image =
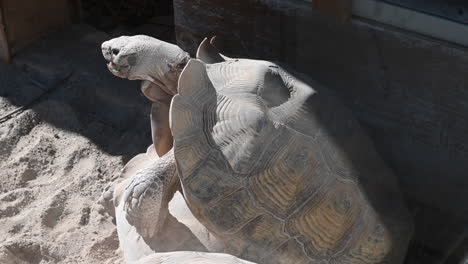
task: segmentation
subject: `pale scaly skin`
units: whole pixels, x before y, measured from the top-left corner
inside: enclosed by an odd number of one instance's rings
[[[143,81],[141,87],[141,91],[147,98],[153,102],[152,104],[150,118],[151,122],[152,138],[154,147],[156,152],[160,157],[166,153],[171,149],[173,144],[173,140],[169,124],[169,114],[170,102],[174,94],[168,94],[162,89],[161,89],[155,84],[149,81]]]
[[[161,158],[156,155],[154,148],[149,146],[147,153],[139,154],[126,164],[120,176],[120,180],[111,185],[111,188],[105,191],[99,202],[105,206],[107,212],[115,217],[120,244],[123,251],[126,262],[131,263],[156,252],[163,252],[179,250],[206,251],[206,248],[194,234],[203,239],[207,231],[191,214],[180,194],[171,201],[171,207],[178,219],[174,218],[168,210],[167,204],[176,190],[168,190],[167,188],[177,188],[178,184],[171,181],[178,180],[174,173],[174,165],[171,151]],[[186,227],[190,225],[191,230]],[[205,244],[209,241],[205,239]]]
[[[102,195],[100,202],[110,214],[115,217],[120,241],[126,261],[130,263],[155,252],[161,252],[181,250],[206,251],[206,244],[210,250],[221,250],[219,244],[197,220],[193,217],[183,199],[179,194],[171,203],[172,212],[178,217],[177,219],[169,212],[168,205],[176,191],[180,189],[180,184],[174,169],[175,165],[173,155],[171,151],[173,140],[169,125],[169,108],[171,99],[177,91],[177,80],[181,71],[190,57],[178,47],[146,36],[135,36],[133,37],[121,37],[102,43],[102,50],[103,54],[108,63],[109,70],[118,77],[134,80],[142,80],[141,91],[147,98],[153,102],[151,110],[151,122],[153,145],[148,148],[147,153],[139,154],[127,163],[118,180],[109,186]]]
[[[185,250],[206,251],[206,249],[203,245],[185,225],[181,223],[170,214],[168,210],[168,204],[178,186],[178,179],[175,173],[175,165],[172,151],[160,158],[154,155],[148,156],[149,160],[144,165],[142,162],[143,167],[134,174],[116,189],[115,194],[116,221],[119,238],[124,254],[126,261],[130,263],[155,252],[161,252]]]
[[[177,82],[182,69],[190,58],[189,54],[180,49],[177,45],[170,44],[147,36],[140,35],[136,36],[123,36],[104,42],[101,47],[104,58],[108,61],[108,69],[116,76],[133,80],[143,80],[141,88],[142,92],[147,98],[153,102],[151,114],[151,120],[153,141],[156,151],[160,157],[167,153],[172,146],[172,138],[169,126],[169,107],[171,99],[177,92]]]

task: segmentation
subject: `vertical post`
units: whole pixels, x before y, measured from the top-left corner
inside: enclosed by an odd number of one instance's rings
[[[5,26],[4,20],[3,9],[3,2],[4,1],[0,0],[0,60],[6,63],[10,63],[11,59],[10,48],[8,44],[7,36],[6,31],[7,30]]]
[[[313,8],[319,12],[321,14],[334,17],[342,21],[348,20],[351,16],[351,1],[353,0],[313,0],[312,2]]]

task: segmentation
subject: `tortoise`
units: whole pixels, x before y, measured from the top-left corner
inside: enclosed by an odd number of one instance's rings
[[[250,261],[261,263],[402,263],[412,234],[412,220],[405,205],[394,174],[383,162],[370,139],[350,112],[332,93],[316,84],[312,87],[273,62],[258,60],[229,58],[219,53],[210,40],[204,39],[198,49],[196,57],[187,61],[181,49],[174,53],[174,46],[166,53],[164,42],[141,36],[124,37],[115,46],[110,42],[103,46],[103,53],[113,52],[118,57],[109,59],[109,69],[129,79],[157,80],[165,85],[168,73],[175,73],[169,84],[178,90],[170,104],[170,130],[174,139],[173,149],[166,153],[158,170],[134,179],[127,187],[124,197],[127,218],[139,229],[160,229],[168,213],[164,208],[175,190],[181,189],[187,204],[193,214],[223,245],[226,252]],[[157,217],[141,208],[150,202],[158,212]]]

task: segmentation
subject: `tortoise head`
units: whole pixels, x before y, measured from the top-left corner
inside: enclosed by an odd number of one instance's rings
[[[147,80],[159,86],[167,92],[175,94],[177,90],[177,83],[180,73],[190,58],[189,54],[185,52],[177,46],[148,36],[140,35],[134,36],[123,36],[109,40],[103,43],[101,47],[103,56],[108,62],[107,66],[110,72],[119,77],[134,80]]]

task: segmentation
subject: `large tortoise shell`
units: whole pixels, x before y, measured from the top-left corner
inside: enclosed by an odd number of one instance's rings
[[[174,138],[174,150],[178,170],[187,204],[194,214],[212,233],[225,242],[229,252],[246,259],[266,263],[396,263],[402,262],[411,232],[410,223],[393,175],[378,156],[372,144],[346,109],[326,93],[318,92],[305,83],[290,75],[274,63],[264,61],[226,58],[216,52],[208,42],[204,40],[199,49],[197,59],[191,59],[179,78],[179,94],[174,97],[171,106],[171,128]]]

